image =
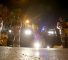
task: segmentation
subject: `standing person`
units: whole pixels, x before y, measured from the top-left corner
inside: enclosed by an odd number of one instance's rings
[[[59,18],[59,21],[57,23],[57,27],[59,30],[59,32],[62,44],[65,49],[67,46],[67,41],[65,37],[65,30],[64,32],[65,27],[65,23],[62,18]]]

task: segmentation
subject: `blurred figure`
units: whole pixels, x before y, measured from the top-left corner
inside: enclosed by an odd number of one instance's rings
[[[58,23],[57,21],[57,28],[59,31],[60,36],[62,44],[64,48],[68,48],[68,39],[66,31],[67,29],[65,20],[64,22],[63,20],[60,16]]]

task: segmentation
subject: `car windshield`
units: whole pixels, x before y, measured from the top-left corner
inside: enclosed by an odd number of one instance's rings
[[[36,43],[39,46],[37,47],[42,47],[43,48],[49,46],[52,48],[57,45],[58,46],[60,47],[62,45],[63,47],[67,47],[68,45],[64,46],[62,41],[62,40],[65,41],[66,41],[65,38],[66,36],[67,38],[68,30],[68,17],[67,13],[68,13],[67,5],[65,5],[64,1],[63,3],[59,1],[52,1],[36,0],[8,0],[10,1],[6,0],[0,0],[0,45],[2,46],[19,47],[17,46],[24,47],[29,47],[33,48]],[[65,45],[66,43],[64,42],[64,43]],[[64,8],[65,7],[67,8]],[[40,45],[41,43],[41,46]]]
[[[61,60],[68,59],[68,53],[66,49],[64,48],[68,48],[68,1],[62,0],[63,1],[55,0],[0,0],[0,60],[12,60],[10,59],[14,60]],[[64,52],[64,56],[63,54]],[[58,49],[55,49],[56,48]],[[24,56],[24,59],[23,58]],[[19,58],[21,59],[18,59]]]

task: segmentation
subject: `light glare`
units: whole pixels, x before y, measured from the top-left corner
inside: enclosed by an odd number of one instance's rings
[[[9,33],[13,32],[11,31],[13,30],[9,30]]]
[[[27,29],[27,31],[26,29],[24,33],[27,35],[31,35],[32,33],[33,32],[29,29]]]
[[[50,47],[51,46],[47,46],[48,50]]]
[[[35,42],[34,44],[34,48],[40,48],[40,43],[39,42]]]
[[[48,34],[54,34],[54,31],[48,31]]]
[[[36,52],[35,55],[37,57],[39,57],[40,53],[39,55],[39,52]]]
[[[27,20],[26,19],[26,23],[29,23],[31,21]]]

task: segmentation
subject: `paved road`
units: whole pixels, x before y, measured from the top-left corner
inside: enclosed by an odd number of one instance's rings
[[[14,47],[0,47],[0,60],[68,60],[68,49],[43,49],[45,48],[37,50],[35,49],[30,48],[26,48],[22,47],[24,48],[20,47],[22,48],[18,47],[20,48]]]

